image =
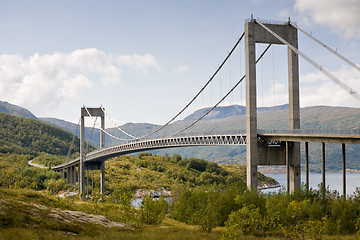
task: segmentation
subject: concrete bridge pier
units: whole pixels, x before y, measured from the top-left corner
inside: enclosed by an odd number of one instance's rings
[[[346,198],[346,150],[345,143],[341,143],[342,149],[342,186],[343,190],[342,194],[344,199]],[[324,189],[322,190],[325,190],[326,184],[326,172],[325,168],[326,164],[326,149],[325,142],[321,142],[321,165],[322,179],[321,184]],[[309,157],[308,142],[305,142],[305,169],[306,181],[305,186],[307,192],[309,189]],[[325,194],[325,192],[322,193]]]
[[[342,143],[342,166],[343,182],[343,197],[345,200],[346,196],[346,156],[345,143]]]
[[[72,178],[71,169],[70,171],[71,167],[67,167],[66,169],[67,173],[67,182],[68,184],[72,184]]]
[[[305,169],[306,181],[305,185],[307,193],[309,190],[309,155],[308,142],[305,142]]]
[[[100,165],[100,193],[103,194],[105,193],[105,161],[102,161]]]

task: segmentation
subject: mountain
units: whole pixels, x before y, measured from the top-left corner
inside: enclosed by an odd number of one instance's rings
[[[235,116],[239,116],[247,114],[246,113],[246,106],[238,105],[232,105],[230,106],[221,106],[217,107],[212,111],[205,117],[204,116],[204,120],[219,119],[223,119]],[[186,121],[193,121],[198,119],[212,108],[209,108],[211,107],[207,108],[200,109],[191,114],[184,119]],[[257,108],[258,113],[288,109],[289,105],[287,104],[283,104],[285,105],[280,105],[272,107],[261,107]]]
[[[24,108],[9,103],[4,101],[0,101],[0,112],[20,117],[33,119],[37,119],[37,117],[31,113],[31,112]]]
[[[309,107],[301,108],[301,129],[326,129],[353,130],[360,129],[360,109],[356,108],[321,106],[313,106]],[[212,114],[181,134],[192,133],[211,133],[231,131],[235,129],[239,131],[245,131],[245,106],[234,105],[236,106],[217,107]],[[224,163],[238,162],[242,163],[246,162],[246,146],[213,146],[211,147],[198,147],[178,148],[153,151],[151,152],[164,155],[167,152],[171,155],[175,153],[185,157],[194,157]],[[288,104],[272,107],[258,108],[258,129],[288,129]],[[205,108],[195,112],[184,119],[171,124],[162,130],[153,135],[158,137],[170,135],[186,127],[210,108]],[[160,127],[159,125],[144,123],[128,123],[119,127],[137,138],[143,136],[151,132]],[[330,170],[340,170],[342,165],[338,163],[341,158],[341,150],[337,144],[326,144],[326,155],[327,162],[326,167]],[[360,146],[349,144],[347,147],[347,168],[360,169]],[[310,143],[310,166],[312,170],[319,171],[321,158],[320,143]],[[41,118],[40,120],[59,127],[74,134],[77,127],[76,124],[61,120],[52,118]],[[95,146],[99,147],[99,129],[85,128],[85,139]],[[108,128],[107,130],[110,134],[122,139],[132,139],[120,131],[116,128]],[[126,142],[105,136],[105,145],[108,146]],[[76,134],[79,136],[79,129]],[[301,158],[304,159],[304,153]]]
[[[70,144],[72,142],[73,136],[69,133],[57,127],[47,124],[35,119],[29,119],[10,115],[2,113],[0,113],[0,153],[7,153],[28,154],[36,156],[41,153],[46,153],[58,155],[67,155]],[[79,152],[79,139],[74,139],[76,140],[74,144],[73,152]]]
[[[321,106],[313,106],[309,107],[301,108],[301,129],[327,129],[350,130],[360,130],[360,109],[356,108]],[[159,150],[154,153],[163,154],[166,152],[170,154],[176,153],[186,157],[190,156],[212,160],[221,163],[239,162],[246,163],[246,146],[214,146],[212,147],[199,147]],[[215,119],[203,120],[188,130],[188,132],[207,133],[214,132],[224,132],[236,129],[239,131],[245,131],[246,120],[244,115],[220,119]],[[258,112],[258,129],[289,129],[288,110],[279,108],[280,110]],[[326,169],[335,171],[341,169],[341,145],[326,143]],[[347,168],[354,169],[360,169],[360,146],[356,144],[347,144]],[[310,169],[313,171],[320,171],[321,161],[321,143],[309,143],[310,153]],[[186,126],[193,121],[180,121],[168,127],[168,132],[173,132]],[[302,156],[302,160],[304,163],[303,142],[301,146]]]

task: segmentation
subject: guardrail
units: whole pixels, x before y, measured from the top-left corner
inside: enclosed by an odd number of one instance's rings
[[[336,135],[355,136],[359,136],[360,134],[360,129],[354,130],[335,130],[315,129],[300,129],[280,130],[274,130],[258,129],[258,134],[296,134],[321,135]]]

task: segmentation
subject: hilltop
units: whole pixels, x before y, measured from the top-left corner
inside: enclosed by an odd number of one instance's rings
[[[238,105],[231,105],[229,106],[219,106],[217,107],[206,116],[205,115],[204,120],[219,119],[223,119],[236,116],[241,116],[246,114],[246,106]],[[210,107],[206,108],[203,108],[196,111],[185,118],[184,121],[193,121],[199,119],[200,117],[211,109]],[[287,104],[283,104],[285,105],[280,105],[272,107],[258,107],[257,110],[258,114],[259,113],[282,110],[288,109],[289,105]]]
[[[4,101],[0,101],[0,112],[20,117],[33,119],[37,119],[37,117],[28,110],[19,106],[12,104],[9,103]]]

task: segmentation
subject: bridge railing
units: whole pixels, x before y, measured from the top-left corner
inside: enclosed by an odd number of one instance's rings
[[[186,133],[178,134],[174,136],[157,136],[131,140],[122,142],[123,145],[141,142],[144,142],[154,140],[162,140],[172,138],[191,137],[207,136],[228,135],[240,135],[245,136],[247,131],[243,130],[239,130],[235,131],[229,131],[209,132],[198,132]],[[114,146],[109,146],[104,148],[95,150],[91,152],[91,154],[95,154],[115,147],[119,145],[112,145]]]
[[[336,135],[355,136],[359,136],[360,134],[360,129],[354,130],[336,130],[316,129],[300,129],[280,130],[274,130],[258,129],[258,134],[300,134],[319,135]]]
[[[127,144],[145,141],[154,140],[154,139],[158,140],[171,138],[184,137],[206,136],[213,135],[211,136],[218,135],[246,135],[246,130],[226,130],[228,131],[209,132],[199,132],[183,133],[172,136],[166,135],[165,136],[161,135],[156,135],[152,137],[150,137],[135,139],[127,141],[125,141],[121,144]]]
[[[246,135],[246,130],[227,130],[227,131],[209,132],[198,132],[184,133],[175,135],[174,137],[187,137],[200,136],[217,135]]]

